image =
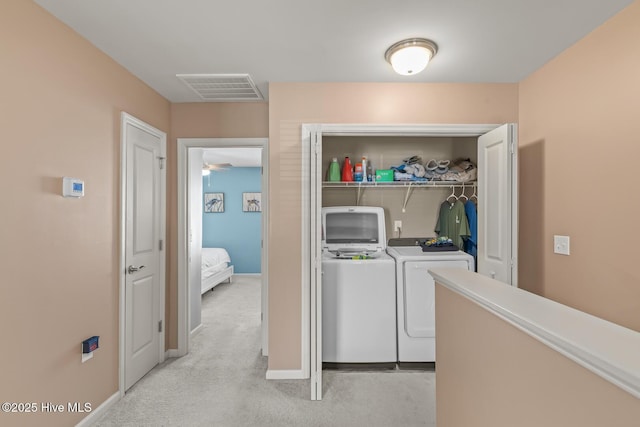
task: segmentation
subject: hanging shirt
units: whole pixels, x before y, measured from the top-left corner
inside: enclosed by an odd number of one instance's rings
[[[453,243],[460,249],[464,249],[464,242],[463,237],[469,237],[470,234],[468,222],[463,203],[458,200],[452,204],[445,200],[441,205],[438,220],[435,229],[439,236],[446,236],[452,239]]]
[[[469,236],[465,240],[465,244],[464,251],[475,257],[477,256],[477,207],[473,201],[467,200],[464,205],[465,211],[467,217],[469,228]]]

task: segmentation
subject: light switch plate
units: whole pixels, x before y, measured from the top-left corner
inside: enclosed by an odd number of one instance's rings
[[[554,253],[559,254],[566,255],[570,255],[570,237],[566,236],[554,235]]]

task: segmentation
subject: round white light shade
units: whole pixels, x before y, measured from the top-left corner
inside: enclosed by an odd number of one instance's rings
[[[403,75],[413,75],[418,73],[425,69],[428,63],[433,57],[437,51],[437,46],[429,40],[425,39],[407,39],[394,44],[385,52],[385,58],[392,66],[397,73]]]

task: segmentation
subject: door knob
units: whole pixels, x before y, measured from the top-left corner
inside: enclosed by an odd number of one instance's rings
[[[146,267],[143,265],[137,267],[130,265],[127,269],[128,273],[131,274],[132,274]]]

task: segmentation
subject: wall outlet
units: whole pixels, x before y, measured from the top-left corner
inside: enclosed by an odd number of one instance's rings
[[[559,254],[566,255],[570,255],[570,237],[566,236],[554,235],[554,253]]]
[[[400,220],[395,220],[394,223],[394,231],[401,231],[402,227],[402,221]]]

